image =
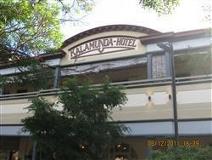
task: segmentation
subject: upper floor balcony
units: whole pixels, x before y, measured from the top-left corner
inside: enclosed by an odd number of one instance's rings
[[[121,107],[123,108],[114,110],[112,115],[114,122],[124,123],[132,128],[133,127],[138,129],[131,134],[144,134],[155,133],[154,129],[158,129],[157,134],[172,134],[173,130],[173,111],[171,86],[172,84],[170,78],[162,78],[164,79],[150,80],[141,80],[121,82],[111,83],[114,85],[121,85],[125,88],[122,91],[126,93],[128,100],[126,104]],[[211,104],[212,100],[211,95],[212,91],[211,87],[212,75],[203,76],[185,77],[176,79],[177,91],[177,109],[180,132],[184,134],[196,133],[201,134],[212,133],[212,126],[211,122],[212,116],[212,108]],[[62,92],[57,88],[54,89],[42,90],[35,92],[31,92],[15,94],[6,94],[0,96],[0,109],[1,125],[5,126],[16,125],[22,125],[21,120],[22,119],[32,114],[27,111],[26,107],[30,105],[33,98],[42,97],[53,103],[57,101],[58,95]],[[140,133],[139,128],[141,127],[146,127],[146,133]],[[140,127],[136,127],[133,125],[141,125]]]

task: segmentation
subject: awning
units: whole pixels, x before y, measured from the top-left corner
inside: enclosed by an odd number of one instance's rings
[[[61,76],[74,75],[76,75],[88,73],[97,73],[101,71],[113,69],[115,69],[127,67],[135,65],[143,64],[147,62],[147,58],[145,57],[138,57],[134,58],[121,60],[118,60],[103,62],[94,63],[90,64],[78,65],[67,67],[61,69]]]

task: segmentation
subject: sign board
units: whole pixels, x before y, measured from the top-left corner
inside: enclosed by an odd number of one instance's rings
[[[74,47],[68,49],[71,59],[74,59],[85,56],[89,56],[98,54],[102,54],[114,52],[129,50],[135,49],[137,45],[136,42],[137,39],[133,37],[125,36],[109,36],[111,37],[106,37],[90,40],[80,44]]]

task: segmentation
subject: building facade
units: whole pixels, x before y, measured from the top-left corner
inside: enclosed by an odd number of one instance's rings
[[[94,84],[101,84],[107,75],[114,85],[122,85],[127,96],[128,100],[121,110],[114,110],[112,115],[115,122],[123,124],[130,128],[131,131],[123,138],[123,143],[116,145],[110,152],[108,159],[113,160],[121,159],[121,157],[132,160],[142,160],[147,157],[151,149],[165,148],[176,143],[173,139],[176,135],[176,127],[179,138],[180,145],[192,146],[203,145],[212,145],[212,127],[211,84],[212,80],[211,55],[212,38],[211,33],[211,29],[205,29],[174,33],[175,32],[164,33],[144,27],[127,25],[112,25],[91,29],[76,35],[68,39],[64,42],[60,53],[43,55],[40,56],[45,64],[51,67],[54,72],[49,89],[36,91],[26,84],[21,86],[13,84],[7,84],[1,87],[0,104],[0,159],[4,159],[11,150],[17,150],[21,158],[25,160],[32,158],[32,153],[35,148],[30,138],[30,134],[22,132],[23,125],[20,121],[31,113],[27,113],[26,107],[30,105],[33,98],[38,96],[42,96],[51,102],[56,101],[59,88],[68,77],[77,77],[79,81],[89,80]],[[0,66],[0,76],[13,76],[19,74],[20,70],[8,63],[2,63]],[[177,92],[172,92],[174,87]],[[174,108],[174,100],[176,100],[176,104]]]

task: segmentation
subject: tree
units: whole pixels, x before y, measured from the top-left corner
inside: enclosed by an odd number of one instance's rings
[[[77,0],[71,1],[55,0],[51,1],[47,0],[0,0],[0,62],[7,63],[11,63],[22,72],[18,76],[14,76],[10,78],[1,78],[2,76],[0,73],[0,84],[2,84],[0,87],[4,87],[3,83],[4,84],[8,83],[15,83],[20,85],[25,84],[30,82],[33,88],[39,89],[43,89],[47,87],[47,79],[51,69],[44,65],[37,59],[32,59],[28,57],[34,56],[45,53],[55,53],[60,47],[62,43],[62,34],[60,30],[61,22],[68,21],[76,21],[77,14],[82,15],[82,12],[85,13],[89,11],[93,5],[92,0]]]
[[[54,73],[52,69],[47,65],[46,64],[42,64],[42,61],[38,59],[34,58],[22,58],[22,59],[16,62],[15,67],[16,67],[20,70],[21,74],[13,75],[12,77],[8,77],[7,80],[14,84],[20,86],[28,85],[35,91],[42,89],[47,89],[51,87],[53,87],[52,81]]]
[[[76,16],[82,12],[91,10],[92,2],[91,0],[87,1],[83,0],[76,0],[72,2],[72,6],[69,6],[61,0],[47,1],[49,0],[18,0],[20,1],[12,0],[0,0],[0,50],[1,54],[6,53],[5,55],[9,55],[13,53],[20,55],[36,55],[41,54],[53,49],[54,50],[59,48],[61,44],[62,40],[62,35],[60,29],[60,22],[65,20],[74,21],[74,16]],[[70,12],[72,15],[71,17]],[[0,57],[3,58],[3,56]]]
[[[149,8],[155,10],[157,13],[162,14],[170,14],[178,4],[179,4],[180,0],[140,0],[140,4],[145,8]]]
[[[28,107],[29,111],[34,113],[33,116],[24,119],[23,121],[26,131],[30,132],[34,140],[36,140],[39,149],[43,154],[43,155],[46,160],[51,159],[53,155],[59,160],[65,160],[69,159],[80,160],[94,160],[105,159],[107,155],[107,151],[111,145],[115,143],[123,134],[123,131],[127,131],[127,128],[116,123],[110,122],[107,120],[112,120],[111,115],[113,109],[121,106],[126,101],[126,97],[124,93],[120,91],[120,87],[111,86],[108,82],[97,88],[93,88],[88,84],[84,84],[80,86],[76,80],[70,79],[65,85],[66,87],[60,95],[58,103],[50,103],[46,100],[42,98],[33,99],[32,105]]]
[[[159,151],[154,151],[151,156],[148,160],[207,160],[212,159],[212,147],[208,146],[204,146],[200,147],[174,147],[167,149],[169,150]]]
[[[25,0],[16,1],[14,0],[7,0],[5,1],[0,1],[0,9],[1,13],[0,18],[0,44],[1,54],[5,53],[8,55],[12,54],[23,55],[36,55],[39,53],[45,53],[43,52],[48,49],[59,48],[62,38],[60,31],[59,33],[60,28],[60,24],[58,19],[59,9],[55,4],[51,4],[46,1],[42,1],[38,3],[31,3],[31,1]]]

